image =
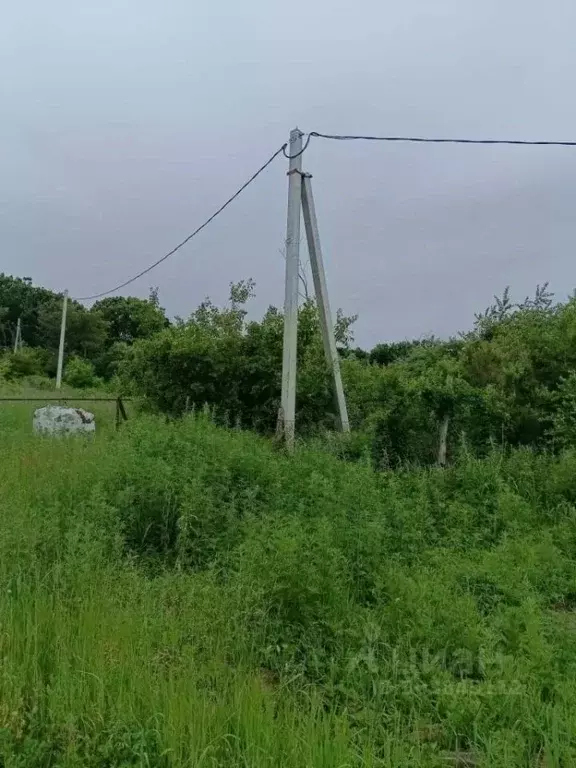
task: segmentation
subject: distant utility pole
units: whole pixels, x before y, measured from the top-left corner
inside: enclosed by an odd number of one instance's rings
[[[17,321],[17,325],[15,338],[14,349],[14,353],[22,349],[21,321],[20,316]]]
[[[325,355],[331,374],[340,430],[349,432],[349,424],[345,396],[341,377],[339,358],[335,340],[319,233],[311,182],[311,175],[302,171],[302,133],[296,128],[290,135],[289,187],[286,250],[286,284],[284,312],[284,340],[281,405],[278,420],[278,433],[283,437],[288,450],[294,450],[297,352],[298,299],[300,220],[300,206],[303,213],[309,254],[318,309]]]
[[[61,389],[63,366],[65,342],[66,326],[68,291],[66,290],[63,295],[62,313],[60,337],[58,357],[56,383],[56,389]]]

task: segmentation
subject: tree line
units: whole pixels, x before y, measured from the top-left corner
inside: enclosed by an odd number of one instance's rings
[[[508,290],[483,312],[475,316],[472,330],[447,340],[431,338],[379,344],[369,351],[353,346],[353,318],[338,311],[335,328],[353,433],[344,440],[333,435],[329,442],[343,456],[356,459],[364,457],[380,469],[410,462],[421,464],[444,463],[454,460],[460,451],[483,455],[493,446],[531,446],[543,450],[557,450],[574,444],[576,437],[576,297],[557,302],[544,285],[520,303],[513,302]],[[66,372],[70,383],[79,386],[114,380],[115,387],[142,398],[147,407],[178,418],[188,408],[208,407],[216,420],[271,435],[275,431],[281,384],[283,318],[281,310],[271,305],[260,320],[249,320],[246,307],[255,290],[253,281],[232,284],[228,303],[220,308],[207,299],[186,319],[168,320],[153,289],[148,299],[117,297],[103,299],[87,309],[72,300],[68,316]],[[4,376],[54,375],[59,334],[62,297],[23,279],[1,275],[0,280],[0,340],[4,347]],[[333,433],[336,421],[330,381],[323,353],[316,306],[312,298],[304,298],[299,309],[298,345],[297,426],[299,434],[311,437]],[[9,352],[19,316],[25,347],[18,353]]]
[[[164,311],[159,305],[157,290],[151,289],[148,300],[131,297],[111,297],[100,300],[89,309],[72,299],[68,301],[66,340],[66,351],[70,384],[82,386],[93,386],[114,376],[127,348],[137,340],[147,338],[170,325]],[[3,374],[7,379],[25,376],[55,376],[60,333],[63,296],[42,287],[34,286],[30,277],[21,278],[0,274],[0,344],[4,351]],[[17,322],[20,321],[22,347],[14,353],[6,354],[15,347]]]

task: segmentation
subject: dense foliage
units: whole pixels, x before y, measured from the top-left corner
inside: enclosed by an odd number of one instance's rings
[[[245,306],[254,285],[249,282],[232,285],[229,307],[218,309],[207,298],[188,320],[134,345],[124,362],[121,372],[126,388],[146,398],[149,404],[164,412],[176,415],[183,413],[187,403],[200,407],[207,403],[224,420],[266,432],[274,430],[277,416],[281,380],[283,317],[276,308],[270,307],[261,321],[248,321]],[[298,393],[298,426],[304,428],[317,423],[333,425],[331,388],[327,379],[315,304],[309,300],[300,307],[298,336],[299,364]],[[346,341],[351,319],[338,315],[337,336],[342,343]]]
[[[556,304],[544,287],[518,305],[512,302],[508,291],[476,319],[472,331],[444,342],[435,338],[379,344],[370,351],[351,348],[353,318],[337,313],[336,332],[354,436],[339,448],[350,458],[369,456],[378,469],[411,463],[424,464],[451,462],[460,450],[483,456],[494,446],[530,446],[553,451],[572,444],[576,433],[576,297]],[[229,303],[221,309],[207,299],[186,319],[169,323],[153,289],[148,300],[120,297],[102,299],[89,310],[71,300],[68,317],[65,377],[71,385],[91,387],[112,380],[126,392],[143,398],[150,408],[176,417],[191,408],[209,407],[220,423],[238,424],[270,435],[275,429],[280,393],[283,315],[272,306],[259,321],[248,318],[246,306],[255,289],[251,280],[232,285]],[[31,280],[0,276],[0,334],[8,348],[20,317],[24,347],[15,353],[5,353],[0,370],[5,378],[54,373],[60,325],[61,297],[31,285]],[[323,354],[315,302],[305,297],[299,310],[297,426],[300,436],[320,435],[335,427],[334,401]]]
[[[407,462],[445,464],[461,449],[483,456],[494,444],[510,446],[531,445],[550,450],[570,443],[576,428],[574,408],[576,364],[576,299],[554,304],[545,289],[538,288],[535,298],[513,305],[507,293],[477,318],[471,333],[446,341],[432,339],[394,344],[380,344],[367,354],[350,348],[350,319],[339,314],[336,332],[342,355],[342,366],[351,420],[356,432],[346,449],[351,457],[369,453],[377,467],[395,466]],[[247,321],[244,305],[250,294],[246,285],[242,285],[228,307],[220,310],[207,301],[186,321],[135,344],[121,367],[124,382],[156,408],[172,415],[183,413],[187,404],[209,404],[222,419],[270,433],[274,428],[279,401],[283,318],[278,309],[270,308],[261,321]],[[297,420],[301,435],[333,428],[335,420],[329,375],[324,361],[314,302],[307,300],[300,307],[298,345],[299,355]]]

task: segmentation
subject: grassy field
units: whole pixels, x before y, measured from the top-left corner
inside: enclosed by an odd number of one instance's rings
[[[172,424],[150,417],[134,418],[118,432],[104,427],[90,440],[51,440],[31,436],[31,406],[0,406],[0,767],[152,766],[327,767],[367,766],[532,766],[539,768],[576,765],[576,456],[554,457],[524,451],[477,460],[464,457],[451,469],[376,474],[362,463],[347,464],[319,449],[302,447],[294,458],[285,457],[251,434],[221,430],[199,417]],[[102,422],[114,415],[96,411]]]

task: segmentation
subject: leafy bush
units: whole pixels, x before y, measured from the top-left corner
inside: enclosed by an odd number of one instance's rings
[[[192,315],[188,321],[136,343],[120,368],[121,377],[157,410],[174,415],[182,414],[188,401],[201,408],[206,402],[214,408],[218,419],[269,433],[275,429],[280,399],[283,319],[277,310],[270,308],[261,322],[246,322],[246,311],[242,306],[250,294],[252,283],[232,286],[230,306],[219,310],[207,299]],[[300,308],[298,336],[299,354],[298,403],[297,421],[300,429],[308,432],[322,426],[334,426],[335,418],[328,373],[323,353],[316,306],[309,300]],[[351,319],[340,317],[341,335],[345,334]]]
[[[88,388],[97,386],[101,381],[96,377],[94,366],[90,361],[77,357],[71,357],[66,364],[64,374],[64,379],[66,383],[75,388]]]
[[[119,341],[112,344],[104,351],[93,360],[95,370],[97,375],[108,381],[116,377],[123,362],[127,357],[129,353],[130,347],[125,341]]]
[[[51,364],[52,355],[44,349],[25,347],[18,351],[9,353],[7,358],[9,365],[7,376],[10,378],[20,378],[32,376],[40,376],[46,373],[46,368]]]

